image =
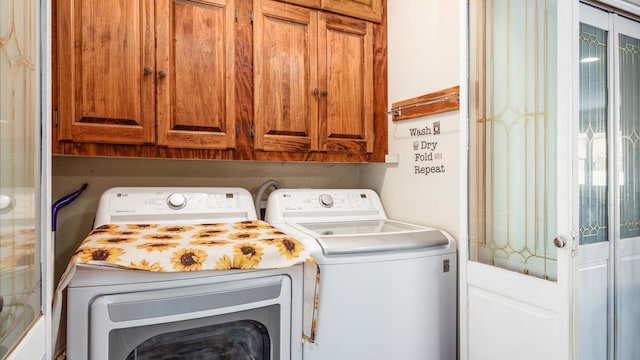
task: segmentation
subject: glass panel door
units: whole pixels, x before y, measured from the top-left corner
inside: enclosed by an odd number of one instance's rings
[[[618,189],[618,203],[614,208],[620,213],[616,231],[614,279],[615,279],[616,359],[640,359],[640,285],[640,23],[621,16],[614,15],[617,38],[618,71],[619,113],[615,139],[616,151],[612,153],[612,161],[615,165],[616,182]]]
[[[39,161],[40,108],[38,50],[38,22],[39,2],[31,0],[2,0],[0,4],[0,358],[4,357],[20,339],[41,312],[41,289],[39,243]]]
[[[619,44],[620,98],[620,129],[618,134],[620,143],[618,155],[620,199],[620,238],[625,239],[640,238],[640,100],[640,39],[620,33],[619,38]],[[635,25],[640,28],[640,23]]]
[[[640,23],[614,13],[581,4],[580,9],[580,65],[580,113],[578,161],[579,165],[580,257],[578,273],[580,282],[578,299],[579,347],[580,359],[614,359],[623,360],[640,358],[640,284],[640,42]]]
[[[471,63],[482,67],[477,69],[478,84],[476,124],[471,130],[470,199],[471,208],[470,241],[470,256],[471,260],[554,281],[557,277],[556,248],[552,242],[556,235],[556,98],[555,1],[530,1],[486,0],[477,7],[484,12],[484,27],[471,54]]]
[[[613,216],[609,205],[612,198],[610,169],[612,165],[609,159],[613,143],[610,118],[612,117],[610,85],[611,78],[610,59],[612,49],[610,38],[610,19],[606,13],[586,5],[580,6],[579,50],[579,115],[577,160],[578,164],[579,252],[578,277],[579,281],[578,298],[578,337],[579,359],[584,360],[608,359],[612,354],[613,331],[609,331],[612,318],[608,315],[612,307],[613,293],[608,285],[612,282],[612,268],[610,264],[612,228],[609,224]]]
[[[461,261],[461,359],[551,359],[564,360],[574,358],[572,303],[575,244],[573,234],[574,224],[572,154],[576,144],[570,132],[577,123],[572,116],[571,92],[573,87],[566,74],[573,66],[573,52],[569,43],[574,42],[573,27],[566,19],[571,18],[575,3],[570,1],[538,0],[482,0],[469,2],[469,120],[468,203],[469,261]]]
[[[579,165],[580,221],[580,230],[579,237],[580,245],[608,241],[608,169],[608,92],[608,66],[607,62],[608,42],[608,31],[596,27],[585,23],[580,23],[580,108],[578,161]]]

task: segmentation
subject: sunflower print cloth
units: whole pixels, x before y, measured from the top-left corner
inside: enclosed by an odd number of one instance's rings
[[[231,223],[221,223],[178,225],[154,224],[109,224],[100,226],[92,230],[73,255],[58,288],[68,283],[76,265],[81,264],[112,266],[123,268],[157,272],[179,272],[209,270],[248,270],[282,268],[303,263],[304,273],[304,291],[303,340],[314,343],[319,283],[319,272],[317,264],[300,242],[265,222],[257,220],[248,220]]]
[[[268,224],[257,219],[232,223],[181,225],[135,224],[114,224],[104,225],[92,230],[71,258],[71,262],[96,264],[105,263],[125,268],[163,272],[172,272],[239,269],[244,270],[280,268],[313,261],[300,242]]]

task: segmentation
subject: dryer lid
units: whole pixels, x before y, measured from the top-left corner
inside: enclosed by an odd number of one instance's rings
[[[427,249],[432,247],[448,245],[450,241],[444,232],[438,230],[386,219],[384,220],[372,220],[329,222],[301,223],[295,224],[304,231],[314,236],[322,248],[324,255],[328,256],[335,255],[360,254]]]

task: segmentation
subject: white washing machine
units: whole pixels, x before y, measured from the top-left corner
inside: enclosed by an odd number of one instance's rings
[[[163,273],[111,268],[106,266],[78,265],[67,289],[67,360],[138,359],[274,359],[301,359],[302,319],[302,265],[266,270],[204,271]],[[188,224],[230,222],[256,219],[253,199],[248,191],[238,188],[114,188],[105,192],[100,200],[94,226],[109,224]]]
[[[302,241],[320,266],[320,279],[316,343],[303,345],[304,360],[352,359],[383,360],[396,359],[411,360],[433,359],[450,360],[456,358],[457,300],[456,281],[456,247],[453,239],[443,231],[390,220],[387,218],[379,197],[374,191],[357,189],[279,189],[270,194],[267,206],[266,221]]]

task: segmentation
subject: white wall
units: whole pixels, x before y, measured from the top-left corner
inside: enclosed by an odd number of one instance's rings
[[[400,220],[442,228],[458,239],[459,231],[459,199],[461,195],[459,189],[459,111],[454,111],[395,123],[389,119],[389,154],[394,162],[397,154],[397,163],[363,166],[363,186],[374,188],[381,194],[388,216]],[[459,70],[459,2],[450,0],[389,0],[387,4],[388,30],[389,109],[393,103],[447,88],[460,85]],[[438,142],[433,154],[441,154],[442,158],[429,161],[416,160],[416,154],[426,153],[420,147],[421,141]],[[434,122],[440,122],[441,134],[428,136],[410,136],[410,128],[433,128]],[[444,165],[444,173],[426,175],[416,174],[415,167]],[[414,141],[420,142],[418,151],[413,150]]]
[[[55,281],[57,282],[66,267],[71,256],[91,229],[100,195],[108,188],[119,186],[201,186],[242,187],[255,194],[263,182],[269,179],[276,179],[283,187],[350,188],[359,186],[361,173],[359,164],[310,163],[196,160],[110,158],[90,157],[69,157],[57,156],[53,158],[52,201],[79,189],[84,182],[88,183],[88,188],[72,203],[61,210],[58,215],[55,239]]]

